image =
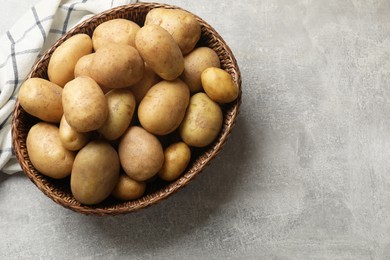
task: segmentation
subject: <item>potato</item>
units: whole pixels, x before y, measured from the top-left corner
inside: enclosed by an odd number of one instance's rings
[[[144,98],[141,102],[138,109],[138,117],[142,127],[151,133],[159,135],[165,135],[171,133],[179,126],[183,119],[189,102],[190,93],[186,84],[177,78],[175,81],[162,81],[158,83],[149,90]]]
[[[223,115],[221,109],[218,104],[213,101],[204,93],[197,93],[191,97],[189,106],[187,110],[186,114],[180,127],[179,132],[182,139],[185,143],[191,146],[198,147],[204,147],[212,143],[218,135],[221,129],[223,120]]]
[[[134,85],[130,87],[130,89],[134,95],[136,100],[136,103],[139,104],[146,94],[151,87],[158,83],[161,79],[146,63],[143,77],[139,82]]]
[[[126,131],[121,140],[118,147],[120,161],[123,169],[129,177],[137,181],[144,181],[149,179],[155,175],[159,171],[163,164],[164,160],[164,155],[162,147],[157,138],[142,128],[137,126],[132,126]]]
[[[137,32],[135,41],[137,49],[144,60],[152,69],[156,73],[162,78],[166,80],[174,80],[183,72],[184,66],[184,62],[182,53],[178,45],[169,32],[157,25],[146,25]]]
[[[117,139],[126,131],[129,126],[133,116],[136,104],[135,103],[135,98],[131,91],[127,89],[116,89],[112,90],[105,95],[107,100],[108,108],[108,115],[106,120],[104,124],[97,130],[108,140],[113,140]]]
[[[193,15],[183,10],[173,9],[156,8],[150,11],[146,16],[145,25],[155,24],[160,26],[169,32],[173,37],[176,42],[179,46],[183,54],[184,55],[192,51],[196,44],[200,38],[201,34],[201,26]]]
[[[129,45],[135,48],[135,36],[140,28],[137,24],[131,21],[124,19],[114,19],[105,22],[96,27],[93,33],[92,39],[93,43],[93,47],[95,51],[104,46],[111,43],[115,43]]]
[[[238,96],[239,90],[232,77],[229,73],[219,68],[212,67],[203,71],[201,75],[201,80],[203,88],[208,96],[213,100],[220,103],[228,103],[234,101]]]
[[[26,144],[29,157],[34,167],[42,174],[55,179],[60,179],[70,176],[75,157],[75,153],[65,149],[60,140],[58,127],[49,123],[39,122],[30,129],[27,136]]]
[[[171,145],[165,149],[164,154],[165,160],[164,158],[164,163],[158,174],[160,178],[166,181],[172,181],[176,179],[181,175],[188,165],[190,161],[191,155],[191,151],[187,144],[183,142],[179,142]]]
[[[73,127],[78,132],[87,132],[95,130],[101,127],[106,121],[108,113],[108,108],[106,99],[98,84],[92,79],[84,75],[73,80],[66,84],[63,90],[62,100],[65,118],[69,125]]]
[[[137,83],[143,77],[144,69],[144,62],[136,49],[128,45],[116,44],[109,44],[98,49],[92,59],[90,71],[91,78],[92,78],[101,86],[109,88],[123,88]]]
[[[90,133],[80,133],[78,132],[68,124],[65,118],[65,116],[63,116],[60,123],[59,131],[59,135],[62,145],[67,149],[73,151],[75,151],[79,150],[83,147],[88,143],[90,137]]]
[[[76,200],[83,204],[90,205],[96,204],[101,202],[109,196],[114,188],[118,180],[120,171],[120,167],[118,155],[114,148],[113,148],[106,142],[97,140],[89,143],[82,149],[78,152],[73,165],[71,176],[71,191]]]
[[[195,93],[202,90],[201,79],[201,73],[206,69],[210,67],[220,67],[220,61],[218,56],[215,51],[207,47],[199,47],[184,57],[184,70],[182,76],[181,74],[181,79],[189,86],[191,93]]]
[[[59,86],[44,79],[38,78],[30,78],[25,81],[22,85],[19,91],[18,97],[20,104],[25,111],[30,114],[44,121],[56,123],[60,122],[61,118],[63,114],[63,109],[61,101],[62,97],[62,88]]]
[[[66,83],[74,79],[74,73],[76,64],[79,59],[84,56],[88,54],[92,53],[92,40],[88,35],[84,34],[76,34],[68,39],[59,46],[53,53],[50,59],[48,66],[48,76],[50,81],[62,87],[64,87]]]
[[[144,182],[139,182],[132,179],[123,173],[119,178],[118,182],[115,187],[112,193],[113,196],[118,199],[126,201],[132,200],[136,199],[140,197],[144,194],[146,187],[146,183]]]

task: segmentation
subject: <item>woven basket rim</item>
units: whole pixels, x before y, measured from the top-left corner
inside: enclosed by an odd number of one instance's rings
[[[235,82],[239,88],[239,95],[236,101],[230,104],[230,108],[224,116],[224,130],[220,135],[218,139],[199,157],[192,167],[185,172],[180,178],[161,189],[134,201],[120,203],[120,206],[110,207],[88,206],[80,204],[70,203],[68,197],[64,196],[48,181],[48,185],[44,180],[48,178],[43,176],[34,168],[29,160],[22,131],[22,123],[19,117],[25,111],[21,108],[18,98],[12,116],[12,139],[16,157],[20,164],[25,175],[48,197],[58,204],[63,206],[76,212],[88,215],[96,215],[100,216],[115,215],[133,212],[155,204],[171,195],[192,181],[210,162],[214,158],[218,155],[226,141],[232,130],[236,121],[238,115],[241,102],[242,91],[241,86],[241,74],[235,58],[229,47],[217,31],[197,15],[193,14],[202,26],[202,35],[206,32],[216,39],[218,44],[223,47],[223,52],[226,53],[227,60],[221,60],[221,64],[224,62],[229,64],[229,68],[225,68],[231,73]],[[100,19],[105,19],[111,15],[115,15],[120,12],[127,13],[140,10],[144,13],[142,10],[158,8],[180,9],[192,13],[180,7],[172,5],[156,3],[137,3],[133,4],[125,5],[110,9],[91,17],[73,28],[58,40],[33,66],[27,78],[31,78],[50,57],[54,50],[65,40],[91,24],[91,23]],[[199,161],[201,156],[205,157]]]

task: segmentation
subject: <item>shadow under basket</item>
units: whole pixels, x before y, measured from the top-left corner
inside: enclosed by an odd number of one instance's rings
[[[70,178],[55,180],[39,173],[31,163],[26,147],[26,139],[30,128],[40,120],[26,113],[17,101],[13,114],[12,123],[12,135],[15,154],[26,176],[47,196],[57,203],[76,212],[89,215],[98,215],[102,216],[129,213],[154,204],[166,198],[194,179],[221,150],[233,128],[237,117],[241,100],[241,80],[238,65],[230,49],[218,33],[207,23],[195,15],[202,28],[202,34],[198,46],[207,46],[213,49],[219,56],[222,68],[231,74],[240,91],[236,101],[222,106],[224,118],[222,130],[216,140],[206,148],[200,149],[192,149],[193,154],[190,164],[180,178],[172,182],[165,182],[157,178],[152,182],[148,183],[148,187],[144,195],[136,200],[124,202],[110,197],[100,204],[93,206],[82,205],[74,198],[70,190]],[[138,3],[117,7],[96,15],[78,25],[63,36],[37,61],[28,77],[38,77],[47,79],[47,69],[49,60],[55,49],[67,39],[73,35],[81,33],[85,33],[91,36],[95,28],[100,24],[106,21],[118,18],[128,19],[142,26],[144,22],[146,15],[151,9],[158,8],[181,9],[175,6],[153,3]]]

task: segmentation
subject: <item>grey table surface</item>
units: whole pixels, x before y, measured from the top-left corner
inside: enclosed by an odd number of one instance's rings
[[[34,258],[55,259],[390,259],[390,9],[390,2],[386,0],[369,1],[361,0],[267,0],[217,1],[167,0],[162,2],[178,5],[201,16],[221,34],[235,54],[242,72],[243,104],[236,127],[219,157],[190,185],[162,203],[136,213],[114,217],[87,217],[58,206],[45,196],[21,173],[12,176],[0,175],[0,259]],[[15,21],[37,1],[2,0],[0,34],[4,33]]]

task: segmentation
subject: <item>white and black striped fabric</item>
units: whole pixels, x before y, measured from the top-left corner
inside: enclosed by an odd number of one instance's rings
[[[15,158],[12,146],[11,135],[11,113],[14,107],[20,85],[26,77],[37,58],[51,46],[56,40],[70,29],[80,22],[95,14],[113,7],[138,2],[135,0],[41,0],[37,5],[33,7],[4,35],[0,39],[0,171],[4,173],[11,174],[22,170],[21,169]]]

